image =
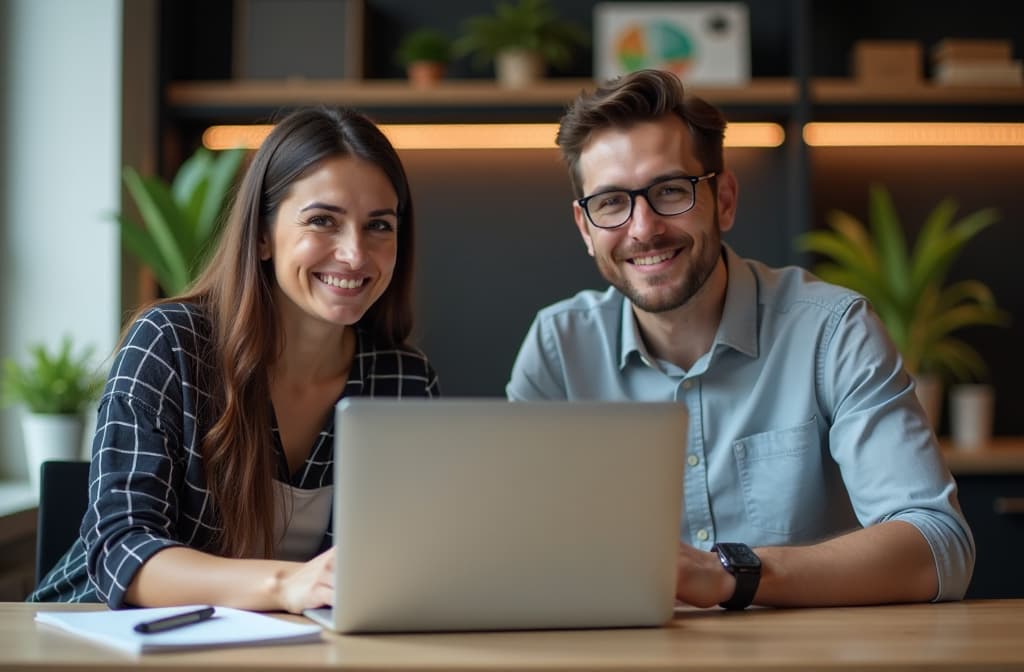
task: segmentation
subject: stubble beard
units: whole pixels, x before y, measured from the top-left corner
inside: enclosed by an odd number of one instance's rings
[[[614,260],[606,259],[597,261],[599,271],[609,283],[630,300],[633,305],[646,312],[659,313],[673,310],[684,305],[699,292],[713,272],[721,252],[721,237],[716,227],[707,232],[701,232],[702,252],[699,257],[693,258],[673,288],[660,286],[665,276],[651,276],[649,284],[653,286],[646,289],[638,287],[623,275],[617,274]],[[680,254],[686,254],[685,248]],[[692,244],[688,247],[693,250]]]

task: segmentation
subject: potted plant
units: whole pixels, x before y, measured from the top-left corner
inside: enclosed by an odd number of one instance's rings
[[[237,149],[222,151],[216,154],[200,147],[180,168],[170,184],[158,177],[143,177],[130,166],[123,170],[123,181],[145,225],[132,221],[124,213],[116,215],[123,245],[152,271],[166,295],[181,293],[199,273],[217,235],[228,196],[245,154],[245,150]]]
[[[869,195],[869,226],[841,210],[828,213],[829,230],[810,231],[798,237],[798,248],[822,255],[828,259],[812,269],[821,279],[851,288],[868,298],[902,354],[906,368],[916,378],[918,394],[934,426],[938,421],[943,380],[954,382],[985,376],[986,365],[976,350],[952,334],[962,328],[979,325],[1005,325],[1008,317],[997,305],[990,289],[977,279],[946,284],[949,267],[967,242],[998,219],[995,209],[983,209],[954,221],[958,205],[951,199],[942,200],[928,216],[910,252],[891,196],[882,186],[872,185]]]
[[[89,404],[97,398],[105,380],[90,363],[93,349],[87,348],[77,355],[72,352],[72,339],[66,335],[57,351],[50,352],[42,343],[29,347],[30,363],[23,365],[8,357],[3,362],[2,399],[4,404],[22,404],[25,408],[22,425],[29,476],[34,488],[38,488],[39,469],[42,461],[78,459],[81,451],[84,425],[83,415]]]
[[[464,35],[455,42],[455,53],[472,56],[476,65],[481,66],[494,61],[498,84],[513,87],[526,86],[543,76],[545,66],[565,67],[571,60],[574,47],[587,45],[588,34],[580,25],[560,19],[546,0],[518,0],[518,2],[498,2],[492,15],[482,15],[469,18],[463,24]]]
[[[452,40],[441,32],[428,28],[421,28],[406,35],[399,44],[396,54],[396,59],[406,70],[409,81],[414,86],[423,88],[433,86],[443,78],[452,54]]]

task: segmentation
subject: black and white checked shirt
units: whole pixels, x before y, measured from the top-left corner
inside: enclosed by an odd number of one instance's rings
[[[105,602],[112,608],[122,607],[127,587],[145,560],[164,548],[181,545],[212,552],[219,521],[207,490],[200,448],[202,439],[214,421],[209,404],[209,323],[196,305],[177,303],[154,307],[137,320],[115,358],[99,407],[90,468],[89,505],[81,525],[80,537],[29,597],[28,601]],[[438,377],[423,354],[411,348],[376,347],[369,334],[359,330],[356,355],[342,397],[438,397]],[[320,433],[303,467],[289,481],[294,488],[313,489],[333,484],[333,412]],[[288,467],[274,422],[273,433],[280,480],[288,479]],[[332,544],[330,525],[320,548],[325,549]]]

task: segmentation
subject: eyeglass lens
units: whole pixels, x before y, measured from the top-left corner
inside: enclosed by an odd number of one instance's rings
[[[694,205],[695,186],[689,179],[681,178],[657,182],[638,192],[620,191],[611,191],[598,194],[586,201],[586,209],[593,223],[598,227],[611,228],[624,224],[629,218],[634,206],[635,194],[643,194],[651,207],[657,214],[664,216],[676,215],[687,211]]]

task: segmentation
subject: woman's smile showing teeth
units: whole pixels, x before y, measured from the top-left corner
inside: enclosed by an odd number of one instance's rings
[[[316,273],[315,276],[323,283],[333,287],[344,289],[357,289],[363,286],[368,278],[348,278],[326,274]]]

